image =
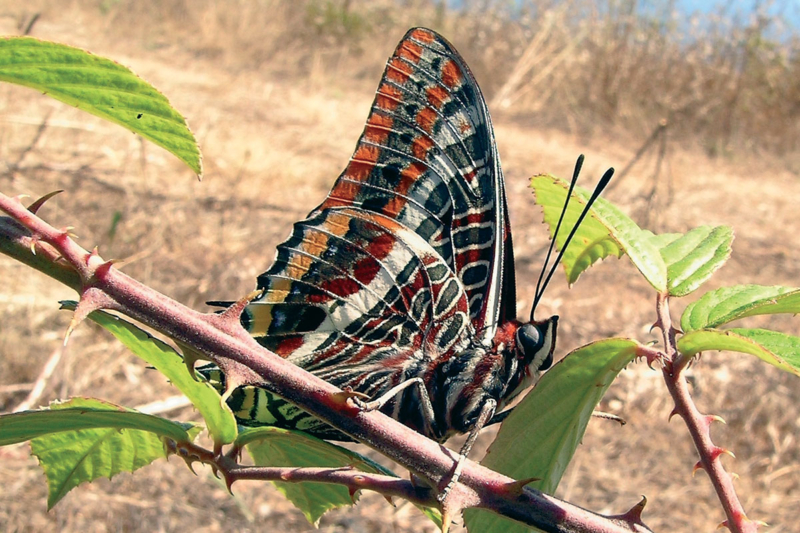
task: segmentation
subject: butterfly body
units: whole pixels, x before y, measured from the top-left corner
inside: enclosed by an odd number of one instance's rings
[[[455,433],[470,432],[488,401],[500,409],[551,365],[558,318],[522,323],[516,320],[512,243],[501,168],[488,111],[479,89],[466,64],[449,43],[430,30],[419,28],[408,31],[388,63],[364,130],[352,158],[327,197],[307,218],[296,223],[289,238],[278,246],[275,263],[257,279],[261,295],[246,308],[241,323],[263,346],[339,387],[377,398],[408,380],[419,379],[423,385],[407,387],[382,406],[383,411],[430,438],[443,441]],[[241,421],[271,424],[308,431],[324,438],[342,438],[341,434],[288,403],[263,391],[242,389],[229,400]],[[429,400],[433,416],[419,407]]]

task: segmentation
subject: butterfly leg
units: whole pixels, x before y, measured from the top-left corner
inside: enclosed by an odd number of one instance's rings
[[[435,415],[433,407],[424,382],[422,378],[416,377],[400,383],[389,390],[374,400],[368,402],[364,402],[354,397],[354,401],[363,409],[368,411],[379,410],[399,393],[410,386],[417,385],[419,389],[421,405],[426,422],[432,423]]]
[[[440,503],[444,501],[452,488],[459,480],[463,467],[463,465],[481,429],[486,426],[493,416],[497,406],[496,400],[489,398],[483,405],[477,419],[459,453],[459,457],[452,475],[444,488],[439,494],[437,498]]]

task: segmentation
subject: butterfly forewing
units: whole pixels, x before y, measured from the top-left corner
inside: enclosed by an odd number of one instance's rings
[[[499,319],[515,317],[515,309],[500,309],[499,301],[514,306],[514,299],[501,298],[503,291],[514,294],[513,266],[502,176],[489,115],[479,88],[465,62],[447,41],[430,31],[418,28],[408,32],[389,60],[364,130],[350,163],[335,184],[329,196],[318,209],[346,205],[382,213],[397,220],[423,237],[446,262],[464,285],[470,307],[470,315],[478,331],[494,327]],[[486,338],[491,338],[493,331],[485,331]]]
[[[411,29],[388,62],[363,133],[351,159],[324,202],[295,226],[290,237],[279,246],[274,265],[257,279],[264,294],[247,308],[242,322],[261,344],[331,383],[375,396],[415,376],[429,383],[436,369],[475,343],[490,344],[499,323],[515,317],[513,260],[502,178],[490,120],[481,93],[468,67],[448,42],[429,30]],[[422,420],[418,392],[412,386],[385,408],[399,420],[430,436],[443,437],[449,432],[449,414],[440,411],[436,421]]]

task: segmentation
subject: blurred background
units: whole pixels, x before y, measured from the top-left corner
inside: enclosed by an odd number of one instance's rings
[[[206,309],[205,300],[234,299],[251,290],[294,223],[322,201],[349,158],[361,131],[386,60],[410,26],[435,28],[456,46],[474,72],[490,106],[506,177],[515,245],[519,313],[528,312],[548,238],[527,183],[532,175],[545,172],[568,177],[579,153],[587,154],[583,184],[591,184],[610,165],[619,171],[607,195],[643,226],[655,232],[682,232],[699,225],[729,224],[736,232],[733,257],[705,288],[742,283],[797,285],[800,278],[800,222],[796,216],[800,187],[800,7],[797,2],[584,1],[306,0],[130,0],[0,1],[0,34],[32,36],[81,47],[129,67],[164,93],[189,122],[203,149],[205,173],[202,183],[169,154],[122,129],[24,88],[0,84],[0,186],[5,194],[38,196],[64,188],[40,213],[55,226],[73,226],[84,248],[98,245],[103,257],[124,259],[123,271],[193,308]],[[314,529],[269,483],[238,483],[232,498],[206,468],[196,478],[176,459],[78,488],[47,513],[45,480],[27,446],[0,448],[0,523],[5,531],[310,531]],[[601,513],[623,513],[646,494],[645,521],[657,531],[711,531],[725,518],[705,474],[690,475],[697,457],[681,420],[666,421],[672,407],[659,373],[637,362],[623,372],[600,406],[627,419],[625,427],[594,419],[556,495]],[[198,415],[175,399],[176,389],[89,323],[75,331],[66,352],[59,349],[70,316],[56,302],[76,297],[68,289],[2,256],[0,267],[0,411],[7,412],[73,396],[90,396],[148,409],[178,420],[196,420]],[[705,353],[689,372],[698,408],[727,420],[711,430],[715,443],[737,454],[723,462],[739,476],[736,487],[750,518],[767,521],[772,532],[797,532],[796,511],[800,506],[800,380],[739,353]],[[558,356],[599,337],[626,336],[649,342],[655,314],[653,291],[625,260],[609,260],[589,270],[571,289],[561,277],[553,280],[540,312],[561,315]],[[365,493],[356,508],[331,512],[320,521],[321,531],[435,531],[413,506]],[[800,334],[796,318],[749,318],[744,325]],[[494,435],[487,429],[472,458],[480,458]],[[673,319],[694,298],[673,301]]]

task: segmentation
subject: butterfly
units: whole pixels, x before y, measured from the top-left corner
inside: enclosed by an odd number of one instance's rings
[[[290,237],[278,246],[274,264],[256,280],[260,295],[246,307],[240,322],[261,345],[334,385],[376,399],[379,409],[425,436],[442,443],[454,434],[475,433],[484,425],[503,419],[501,410],[552,364],[559,317],[523,322],[517,321],[513,249],[503,178],[490,116],[480,89],[461,55],[442,37],[429,29],[413,28],[403,37],[387,64],[356,150],[325,200],[294,226]],[[299,429],[325,439],[348,440],[345,435],[284,400],[257,388],[238,388],[227,400],[241,423]],[[204,373],[224,387],[224,375],[207,368]]]

